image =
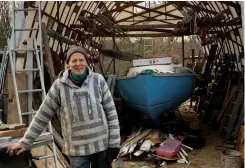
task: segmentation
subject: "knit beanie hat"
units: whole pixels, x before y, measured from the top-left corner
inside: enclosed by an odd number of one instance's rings
[[[87,54],[86,50],[82,47],[80,46],[72,45],[68,50],[66,56],[66,63],[68,63],[72,54],[75,53],[82,53],[80,54],[84,55],[86,62],[87,60]]]

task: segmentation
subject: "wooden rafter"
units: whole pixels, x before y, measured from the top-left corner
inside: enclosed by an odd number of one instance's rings
[[[122,30],[129,30],[134,29],[134,30],[138,29],[139,30],[150,29],[167,28],[181,28],[184,26],[181,24],[152,24],[150,25],[114,25],[114,27],[119,29]],[[241,21],[239,17],[236,18],[230,21],[226,22],[213,23],[209,21],[205,21],[198,24],[197,26],[200,27],[205,28],[209,28],[214,26],[218,27],[229,26],[233,26],[240,25],[241,23]],[[86,28],[86,25],[82,24],[72,24],[71,27],[76,28]],[[98,30],[102,30],[103,26],[102,28],[99,24],[97,27]]]
[[[138,5],[134,5],[135,7],[140,8],[146,11],[148,12],[146,13],[152,12],[157,13],[163,15],[164,15],[178,19],[182,19],[183,17],[178,16],[164,12],[158,11],[158,10],[145,7]],[[129,2],[125,2],[123,3],[127,3]]]
[[[121,29],[126,32],[135,31],[143,31],[158,32],[163,32],[172,33],[172,30],[164,29],[150,28],[147,28],[143,29]]]
[[[171,23],[164,20],[159,20],[154,18],[156,17],[151,17],[143,15],[140,17],[143,17],[147,19],[143,20],[143,22],[147,20],[155,21],[164,23],[171,24]],[[130,11],[126,11],[125,9],[125,12],[129,13],[133,15],[134,15],[134,13]],[[161,15],[160,13],[158,16]]]
[[[133,18],[138,16],[142,16],[144,14],[148,13],[148,11],[144,11],[137,13],[131,16],[118,20],[115,22],[117,23],[121,22],[126,21]],[[170,3],[164,4],[150,9],[152,10],[156,10],[160,9],[164,7],[166,7],[172,4],[172,2],[168,2]]]
[[[180,24],[154,24],[150,25],[117,25],[118,28],[126,30],[129,29],[139,29],[143,30],[141,29],[158,28],[181,28],[182,25]]]
[[[134,25],[147,21],[151,21],[149,20],[154,19],[162,15],[160,14],[157,15],[145,20],[142,20],[132,24],[133,25]],[[169,11],[165,12],[167,13],[170,13],[178,9],[174,9]],[[174,20],[178,20],[180,19],[176,19]],[[164,20],[166,20],[165,18]]]
[[[95,34],[92,36],[97,37],[171,37],[175,36],[180,37],[184,35],[195,35],[200,33],[201,32],[197,32],[196,34],[188,32],[189,33],[182,33],[178,35],[174,35],[173,33],[147,33],[141,34],[143,33],[139,34],[141,33],[137,34],[136,33],[128,34],[117,34],[113,35],[107,34],[108,35]],[[212,32],[208,32],[208,34],[219,34],[223,32],[218,31],[210,31]]]
[[[131,2],[128,4],[116,7],[115,9],[109,10],[103,13],[104,14],[111,14],[115,12],[120,12],[130,7],[135,4],[141,3],[144,1],[137,1],[135,2]],[[117,3],[119,2],[114,2]]]
[[[179,5],[180,9],[181,7],[185,7],[194,8],[200,11],[201,11],[211,14],[215,15],[219,13],[218,12],[207,9],[204,8],[196,5],[192,5],[187,2],[183,1],[172,1],[174,4]],[[200,3],[202,3],[201,0]]]
[[[237,10],[241,10],[241,6],[238,4],[231,1],[218,1],[218,2],[226,5],[229,6],[233,7]]]

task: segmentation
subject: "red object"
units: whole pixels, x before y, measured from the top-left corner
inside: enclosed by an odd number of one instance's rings
[[[181,141],[170,139],[166,139],[168,140],[165,140],[161,146],[156,150],[157,155],[162,157],[171,158],[172,158],[180,151],[182,143]]]
[[[205,28],[204,28],[200,30],[200,36],[202,43],[202,45],[206,45],[207,43],[207,38],[206,40],[207,31],[209,31]]]

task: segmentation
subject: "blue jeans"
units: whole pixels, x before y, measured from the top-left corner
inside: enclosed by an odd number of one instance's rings
[[[91,168],[106,168],[106,159],[107,151],[103,151],[91,155],[85,156],[69,156],[71,168],[90,168],[90,164],[91,164]]]

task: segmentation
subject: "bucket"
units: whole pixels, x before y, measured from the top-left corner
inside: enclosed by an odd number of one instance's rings
[[[225,150],[221,152],[221,168],[240,168],[240,163],[241,165],[240,161],[241,153],[239,151],[231,150]]]

